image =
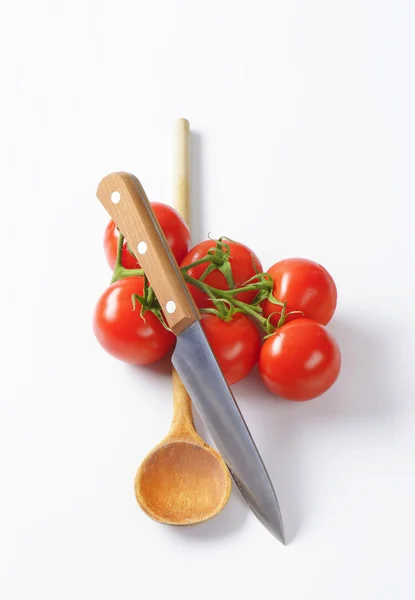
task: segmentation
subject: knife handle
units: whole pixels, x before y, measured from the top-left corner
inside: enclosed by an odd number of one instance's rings
[[[129,173],[119,172],[106,176],[100,183],[97,190],[97,196],[115,223],[142,267],[154,290],[169,326],[175,334],[179,335],[199,319],[198,310],[183,278],[180,270],[143,189],[138,179]]]

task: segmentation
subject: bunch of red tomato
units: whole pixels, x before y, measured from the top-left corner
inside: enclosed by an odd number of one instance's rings
[[[274,264],[265,274],[257,255],[243,244],[226,239],[202,241],[190,250],[190,230],[177,211],[164,204],[152,203],[153,208],[200,312],[202,326],[228,383],[233,384],[247,376],[256,364],[263,382],[270,391],[281,397],[291,400],[309,400],[327,391],[338,377],[341,361],[339,348],[335,340],[325,327],[334,314],[337,301],[337,292],[333,277],[320,265],[304,258],[287,259]],[[139,265],[112,221],[107,226],[104,239],[104,248],[107,260],[114,272],[113,281],[99,299],[95,309],[93,325],[95,334],[101,345],[112,355],[125,362],[142,365],[152,363],[170,352],[175,342],[175,336],[168,328],[158,302]]]

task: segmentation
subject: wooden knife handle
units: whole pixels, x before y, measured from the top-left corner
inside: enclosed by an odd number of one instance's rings
[[[138,260],[151,284],[159,301],[167,322],[174,333],[179,335],[199,319],[199,313],[191,295],[188,290],[176,261],[169,247],[163,232],[160,227],[145,193],[138,179],[129,173],[119,172],[106,176],[100,183],[97,190],[97,196],[125,238],[131,250]]]

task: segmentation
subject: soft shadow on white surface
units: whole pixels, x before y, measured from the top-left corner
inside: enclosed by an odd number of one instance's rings
[[[190,137],[190,186],[191,208],[191,223],[190,227],[193,245],[206,238],[206,233],[203,220],[204,192],[203,154],[202,136],[197,132],[191,130]]]
[[[335,318],[328,328],[335,337],[339,344],[342,356],[342,365],[339,379],[335,386],[326,394],[327,402],[321,402],[312,416],[321,422],[327,420],[332,421],[337,419],[343,423],[355,426],[363,424],[378,428],[383,426],[391,427],[403,408],[403,398],[395,392],[392,384],[391,365],[396,349],[391,348],[390,341],[382,330],[381,324]]]
[[[256,371],[233,389],[257,443],[276,490],[280,502],[288,544],[298,535],[307,520],[311,518],[307,503],[307,478],[306,467],[307,439],[311,436],[333,435],[333,430],[344,427],[348,428],[352,445],[354,432],[360,427],[371,430],[392,427],[403,406],[399,398],[392,391],[388,369],[390,358],[388,343],[381,330],[364,327],[337,318],[329,328],[338,341],[342,354],[342,372],[336,385],[324,395],[309,402],[294,403],[277,398],[265,390]]]
[[[302,521],[303,505],[302,473],[303,467],[302,461],[298,457],[297,449],[301,447],[297,414],[287,410],[286,402],[274,396],[265,389],[256,369],[251,375],[238,385],[234,387],[234,393],[263,459],[272,481],[278,497],[282,514],[286,538],[288,543],[295,537]]]
[[[147,365],[125,365],[129,372],[129,376],[137,380],[137,386],[140,387],[144,385],[153,392],[157,391],[158,387],[162,388],[157,394],[158,397],[163,396],[163,402],[166,402],[172,405],[172,394],[165,394],[165,388],[171,378],[172,368],[171,358],[172,352],[170,353],[154,363]],[[160,386],[160,381],[164,385]]]
[[[143,366],[138,366],[136,370],[141,371],[144,369],[153,374],[157,376],[167,377],[171,377],[172,369],[171,357],[173,352],[171,351],[165,356],[161,359],[149,365]]]

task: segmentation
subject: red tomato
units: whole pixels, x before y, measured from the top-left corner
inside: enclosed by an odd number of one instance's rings
[[[314,398],[324,393],[333,385],[339,374],[341,362],[340,350],[337,343],[324,326],[310,319],[299,319],[282,326],[274,335],[266,339],[261,350],[258,366],[260,375],[267,388],[275,394],[289,400],[302,401]]]
[[[337,290],[334,280],[324,267],[313,261],[302,258],[292,258],[283,260],[275,264],[267,271],[274,281],[273,296],[280,301],[287,302],[287,312],[294,311],[302,311],[305,318],[312,319],[324,325],[330,321],[335,311],[337,302]],[[281,307],[265,300],[262,306],[265,318],[274,312],[278,313],[271,318],[271,322],[276,326],[278,322]],[[286,322],[302,316],[298,314],[294,314],[287,317]]]
[[[132,294],[143,296],[144,282],[143,277],[132,277],[120,280],[109,286],[101,296],[96,305],[93,320],[93,330],[101,346],[111,355],[125,362],[135,364],[149,364],[161,358],[168,352],[175,342],[174,334],[165,329],[156,316],[151,311],[145,311],[143,320],[140,314],[141,307],[138,301],[134,311],[132,300]]]
[[[173,208],[162,203],[154,202],[151,205],[176,259],[179,264],[189,251],[190,245],[190,232],[189,227],[177,211]],[[106,229],[104,237],[104,250],[108,264],[113,269],[115,268],[119,232],[114,222],[111,220]],[[124,242],[122,254],[122,264],[125,268],[132,269],[139,268],[140,266],[135,257],[128,251],[126,242]]]
[[[214,354],[221,368],[226,380],[229,385],[233,384],[247,376],[258,361],[261,345],[261,340],[259,332],[254,323],[246,316],[240,313],[235,313],[229,321],[225,321],[213,314],[202,314],[201,319],[201,323]]]
[[[230,255],[229,262],[231,266],[235,287],[240,287],[257,272],[262,272],[262,266],[258,258],[255,253],[242,243],[232,242],[225,240],[224,243],[230,246]],[[211,240],[206,240],[193,247],[181,263],[181,267],[186,266],[206,256],[209,250],[215,247],[215,242]],[[205,283],[218,289],[225,290],[229,289],[224,275],[217,268],[204,279]],[[203,308],[212,307],[212,303],[204,293],[193,285],[188,286],[199,308]],[[188,270],[188,274],[193,278],[198,279],[202,276],[209,263],[199,265]],[[256,291],[248,291],[235,295],[237,299],[244,302],[251,303],[256,295]]]
[[[116,261],[117,249],[119,237],[120,233],[112,219],[107,226],[104,235],[104,252],[108,263],[111,269],[114,269]],[[135,257],[128,251],[126,242],[124,240],[122,251],[122,258],[121,260],[122,264],[125,268],[132,269],[139,268],[140,266]]]

